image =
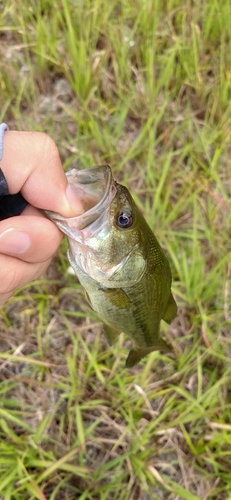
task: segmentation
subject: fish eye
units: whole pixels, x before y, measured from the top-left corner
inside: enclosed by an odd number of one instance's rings
[[[133,219],[131,213],[129,213],[125,211],[121,211],[116,217],[116,222],[117,226],[123,229],[131,227],[131,226],[133,223]]]

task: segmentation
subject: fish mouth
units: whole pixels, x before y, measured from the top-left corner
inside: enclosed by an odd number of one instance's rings
[[[81,202],[84,212],[76,217],[66,218],[56,213],[49,211],[45,211],[46,215],[68,236],[73,237],[73,230],[82,230],[98,219],[101,215],[109,206],[116,193],[116,187],[113,179],[111,170],[108,165],[102,165],[98,166],[94,166],[90,168],[81,170],[73,169],[66,173],[67,178],[69,183]]]

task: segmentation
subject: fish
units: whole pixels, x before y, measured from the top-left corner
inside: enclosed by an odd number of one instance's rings
[[[126,367],[131,368],[151,352],[157,350],[171,352],[171,348],[160,335],[160,324],[162,320],[170,324],[177,314],[177,306],[171,291],[171,273],[169,263],[158,241],[132,197],[128,189],[113,178],[111,168],[107,165],[100,165],[81,170],[73,169],[66,173],[69,182],[83,204],[84,213],[76,217],[66,218],[46,210],[46,214],[68,238],[69,243],[68,258],[71,265],[85,291],[87,299],[91,307],[99,316],[102,322],[105,335],[110,345],[114,343],[122,332],[132,340],[133,344],[126,361]]]

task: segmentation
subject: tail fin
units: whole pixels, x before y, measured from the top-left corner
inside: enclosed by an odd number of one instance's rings
[[[128,368],[132,367],[139,362],[142,358],[147,356],[150,353],[154,351],[161,350],[162,350],[166,352],[172,352],[172,350],[170,346],[166,343],[164,339],[160,338],[157,344],[147,348],[139,348],[137,347],[131,350],[127,358],[125,366]]]

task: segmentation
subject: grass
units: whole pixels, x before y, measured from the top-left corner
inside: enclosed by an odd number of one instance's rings
[[[85,301],[83,292],[75,277],[69,274],[66,255],[67,243],[63,242],[46,276],[18,291],[0,312],[0,437],[0,499],[9,500],[99,500],[231,500],[231,352],[230,329],[231,319],[230,212],[231,40],[230,4],[228,0],[207,2],[144,0],[109,2],[102,0],[79,2],[60,0],[54,4],[50,0],[6,2],[0,4],[0,114],[11,128],[46,131],[56,140],[65,169],[77,165],[84,167],[108,161],[117,179],[128,186],[169,257],[173,276],[173,289],[179,308],[177,317],[169,328],[163,324],[162,328],[175,353],[174,357],[154,352],[132,370],[124,369],[127,341],[122,334],[119,342],[110,348],[103,337],[100,323]]]

